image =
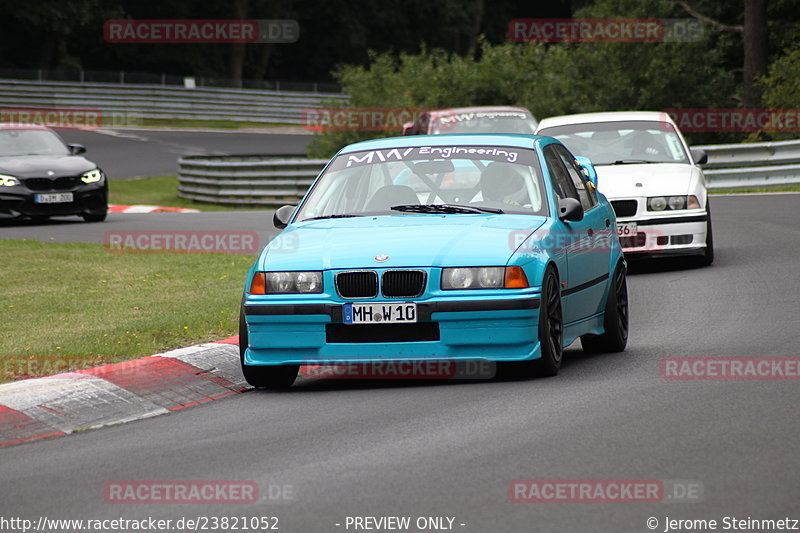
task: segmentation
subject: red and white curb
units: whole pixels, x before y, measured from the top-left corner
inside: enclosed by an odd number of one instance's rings
[[[153,213],[168,212],[191,213],[197,213],[201,211],[196,209],[173,207],[166,207],[146,205],[109,205],[108,213]]]
[[[237,337],[215,343],[203,344],[175,350],[140,359],[45,377],[23,380],[0,385],[0,447],[146,418],[182,409],[242,392],[249,388],[241,374]]]

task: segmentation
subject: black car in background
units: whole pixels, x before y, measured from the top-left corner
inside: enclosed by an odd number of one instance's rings
[[[105,220],[108,209],[108,188],[106,176],[98,166],[80,155],[86,151],[82,145],[65,143],[57,133],[46,127],[34,125],[18,125],[0,124],[0,217],[26,217],[43,221],[51,216],[79,215],[87,222],[97,222]]]

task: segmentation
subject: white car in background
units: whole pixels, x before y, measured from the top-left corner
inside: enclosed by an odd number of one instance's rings
[[[701,264],[710,265],[714,257],[711,218],[704,175],[698,164],[706,163],[707,155],[700,149],[690,150],[676,125],[665,112],[605,112],[551,117],[540,121],[536,134],[554,137],[563,142],[573,154],[589,158],[595,166],[598,177],[598,189],[610,200],[617,218],[617,232],[626,256],[652,256],[695,255]]]

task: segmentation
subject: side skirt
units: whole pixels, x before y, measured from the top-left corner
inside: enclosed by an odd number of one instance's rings
[[[604,318],[604,311],[596,314],[568,324],[564,325],[564,346],[566,347],[570,345],[581,336],[587,334],[594,334],[598,335],[604,333],[604,328],[603,324]]]

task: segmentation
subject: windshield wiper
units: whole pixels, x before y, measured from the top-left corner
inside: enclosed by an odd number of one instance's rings
[[[334,214],[330,215],[320,216],[305,218],[301,221],[316,220],[328,219],[341,218],[345,218],[358,217],[363,215],[349,214]]]
[[[638,160],[630,159],[628,160],[617,160],[610,164],[614,165],[635,164],[654,164],[658,163],[658,162],[646,160]]]
[[[495,208],[490,208],[473,206],[469,206],[453,204],[407,204],[392,206],[391,209],[395,211],[421,213],[467,214],[484,213],[502,214],[503,210]]]

